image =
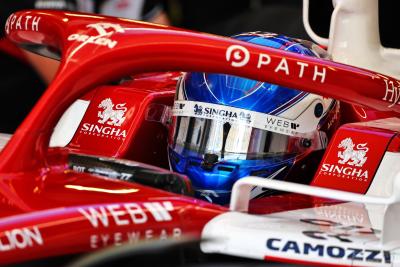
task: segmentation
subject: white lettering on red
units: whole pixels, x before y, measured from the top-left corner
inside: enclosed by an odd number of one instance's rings
[[[357,179],[360,181],[367,181],[368,179],[368,170],[364,170],[360,168],[346,166],[340,165],[328,164],[324,163],[322,165],[320,173],[326,174],[327,175],[340,177],[347,178]]]
[[[105,46],[111,49],[112,48],[113,48],[117,45],[117,41],[102,37],[98,36],[92,36],[81,34],[72,34],[68,36],[67,40],[72,41],[84,42],[88,44],[90,43],[92,44],[96,44],[101,46]]]
[[[22,24],[21,26],[22,17],[20,16],[17,20],[15,29],[18,30],[22,30]]]
[[[281,71],[282,70],[284,71],[286,75],[287,75],[291,74],[289,73],[289,69],[288,64],[285,58],[282,58],[280,62],[276,68],[275,67],[275,72]]]
[[[32,247],[35,245],[43,245],[44,242],[41,234],[37,226],[32,227],[27,227],[9,230],[10,231],[5,231],[0,239],[0,251],[8,251],[16,249],[24,249],[28,247]]]
[[[141,224],[146,222],[147,220],[147,216],[146,214],[137,203],[127,203],[129,204],[124,204],[124,206],[127,212],[130,216],[133,223],[136,224]]]
[[[118,204],[114,204],[97,207],[79,208],[78,210],[90,223],[94,228],[98,228],[100,226],[109,228],[110,222],[114,222],[118,226],[123,226],[131,224],[142,224],[148,222],[148,214],[146,214],[146,209],[156,222],[171,221],[173,216],[168,212],[173,211],[173,204],[169,201],[165,201],[163,202],[147,202],[142,204],[143,208],[137,203],[129,203],[122,205]],[[110,217],[106,214],[109,213]]]
[[[390,80],[386,80],[386,79],[384,80],[386,87],[385,95],[382,99],[382,100],[387,101],[391,103],[388,107],[393,107],[394,105],[399,103],[400,97],[400,84],[397,80],[397,86],[395,86],[394,82]],[[388,99],[389,95],[391,97]]]
[[[13,14],[8,18],[6,22],[5,29],[6,33],[9,34],[11,30],[16,30],[35,31],[35,32],[39,31],[40,22],[41,18],[40,16],[35,16],[27,15],[17,16]]]
[[[318,70],[318,66],[314,66],[314,70],[313,81],[316,81],[319,76],[320,78],[320,82],[323,83],[324,83],[326,75],[326,68],[324,67],[323,66],[321,71]]]
[[[25,18],[25,29],[29,28],[28,27],[29,20],[33,17],[29,15],[28,14]]]
[[[130,244],[134,244],[142,240],[155,240],[176,239],[182,237],[182,230],[176,227],[171,229],[166,228],[158,229],[147,229],[134,231],[122,232],[107,233],[99,234],[94,234],[89,237],[89,244],[91,249],[97,249],[101,247],[114,246],[121,246],[124,242]]]
[[[297,65],[301,66],[300,67],[299,76],[297,77],[302,78],[303,76],[305,67],[308,67],[308,64],[303,62],[297,62]]]
[[[237,45],[232,45],[227,48],[226,53],[226,59],[229,64],[234,67],[243,67],[247,65],[250,60],[251,55],[247,48],[240,46],[239,50]],[[299,78],[304,78],[305,71],[309,68],[309,64],[304,62],[298,61],[293,61],[292,65],[290,65],[286,57],[281,57],[279,62],[276,66],[274,70],[275,73],[282,72],[288,76],[292,73],[297,69]],[[309,69],[313,71],[312,76],[312,81],[321,83],[325,82],[327,75],[327,67],[314,65],[314,67]],[[267,54],[263,53],[259,53],[257,56],[257,69],[261,69],[263,67],[268,67],[273,60],[277,60]],[[295,69],[294,65],[299,66]]]
[[[126,214],[126,211],[124,210],[118,210],[120,209],[120,205],[113,204],[115,205],[108,205],[107,208],[113,217],[116,224],[120,226],[127,225],[129,224],[129,220],[120,218]]]
[[[267,54],[260,53],[257,65],[257,68],[260,69],[262,65],[263,66],[270,64],[271,60],[271,57]]]
[[[81,214],[85,216],[85,218],[89,220],[89,221],[95,229],[96,228],[99,226],[99,220],[104,227],[108,227],[109,224],[107,215],[104,207],[100,207],[97,209],[93,207],[90,207],[86,209],[83,208],[79,208],[78,210]]]
[[[120,140],[120,139],[124,140],[126,138],[127,134],[126,130],[123,130],[119,128],[114,128],[110,126],[106,126],[87,123],[83,123],[81,130],[80,128],[80,133],[96,136],[103,137]]]
[[[41,18],[42,17],[33,17],[32,22],[32,31],[38,31],[39,29],[39,22]]]
[[[160,203],[156,202],[152,202],[150,203],[144,203],[144,205],[151,213],[157,222],[158,221],[169,221],[172,219],[171,216],[168,211],[172,211],[173,209],[173,207],[168,205],[172,202],[164,202],[163,205]]]

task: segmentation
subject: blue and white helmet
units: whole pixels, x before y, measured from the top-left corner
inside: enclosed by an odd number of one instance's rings
[[[229,203],[232,186],[239,179],[246,176],[258,176],[277,179],[287,179],[296,162],[307,165],[307,158],[316,151],[322,151],[326,147],[328,135],[327,123],[331,129],[337,125],[338,102],[332,99],[309,93],[272,84],[229,75],[193,72],[184,74],[177,87],[169,138],[169,154],[170,164],[173,170],[187,175],[191,180],[197,197],[219,204]],[[313,57],[321,57],[321,52],[316,50],[308,43],[280,35],[258,32],[235,35],[234,38],[245,41]],[[295,169],[307,170],[306,176],[311,179],[318,164],[310,160],[310,166]],[[252,193],[255,198],[267,194],[260,188],[255,188]],[[297,173],[298,177],[305,177]],[[307,182],[302,178],[301,182]]]

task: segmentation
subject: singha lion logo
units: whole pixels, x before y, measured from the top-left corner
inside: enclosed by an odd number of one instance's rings
[[[203,111],[203,107],[199,105],[196,104],[194,107],[194,111],[195,115],[202,115]]]
[[[367,143],[361,144],[357,144],[356,149],[354,149],[355,145],[352,140],[351,138],[347,138],[343,140],[342,140],[340,144],[339,143],[338,148],[344,148],[344,151],[340,151],[338,152],[338,156],[341,160],[338,161],[338,163],[343,164],[347,164],[353,166],[362,167],[363,165],[366,161],[368,157],[365,156],[369,149],[370,148],[366,147]]]
[[[97,121],[102,124],[105,124],[117,126],[121,126],[125,119],[125,113],[127,110],[126,106],[125,108],[126,103],[120,104],[115,105],[115,110],[113,109],[114,105],[111,99],[110,98],[106,98],[99,104],[98,108],[101,108],[105,110],[101,111],[98,111],[98,117],[101,119]]]

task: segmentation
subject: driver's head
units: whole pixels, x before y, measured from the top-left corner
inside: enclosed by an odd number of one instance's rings
[[[169,154],[170,164],[173,170],[185,174],[191,179],[197,197],[216,203],[225,204],[229,203],[232,186],[239,179],[246,176],[258,176],[272,179],[288,179],[291,170],[306,170],[306,174],[296,173],[298,177],[304,177],[300,182],[309,182],[318,164],[311,157],[326,147],[328,136],[327,131],[335,127],[338,109],[338,102],[332,99],[309,93],[272,84],[224,74],[191,72],[184,75],[178,84],[169,139]],[[321,57],[311,45],[280,35],[256,32],[241,34],[233,37],[240,40],[293,52],[309,57]],[[257,189],[252,192],[254,197],[265,195],[264,191]],[[295,164],[301,164],[301,168],[296,168]]]

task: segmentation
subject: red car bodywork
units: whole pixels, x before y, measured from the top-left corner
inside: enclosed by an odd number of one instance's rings
[[[61,65],[56,78],[0,154],[1,190],[0,251],[0,263],[7,263],[64,254],[88,251],[113,244],[140,239],[175,237],[185,234],[199,236],[204,225],[210,219],[227,210],[225,208],[198,200],[139,185],[71,171],[67,165],[68,153],[76,152],[116,157],[124,157],[167,168],[165,128],[143,122],[147,106],[152,103],[164,105],[172,105],[175,76],[164,79],[162,75],[147,79],[145,75],[129,84],[116,86],[112,89],[99,86],[133,74],[148,72],[179,71],[201,71],[230,74],[273,83],[318,94],[348,102],[346,117],[348,121],[358,121],[384,117],[400,112],[397,95],[399,80],[373,72],[321,59],[313,58],[217,36],[196,33],[169,27],[122,19],[73,13],[38,11],[21,11],[10,16],[6,25],[6,32],[9,38],[16,43],[27,47],[35,45],[45,47],[62,55]],[[51,133],[61,115],[77,98],[100,99],[110,94],[110,89],[114,98],[122,97],[132,109],[127,118],[132,123],[126,126],[127,135],[124,140],[108,140],[100,144],[98,140],[77,132],[67,149],[48,148]],[[103,27],[103,33],[87,25],[105,23],[120,25],[119,29]],[[82,121],[95,120],[95,115],[89,112]],[[314,185],[332,186],[314,179]],[[94,87],[97,92],[84,96]],[[352,190],[350,185],[342,190]]]

